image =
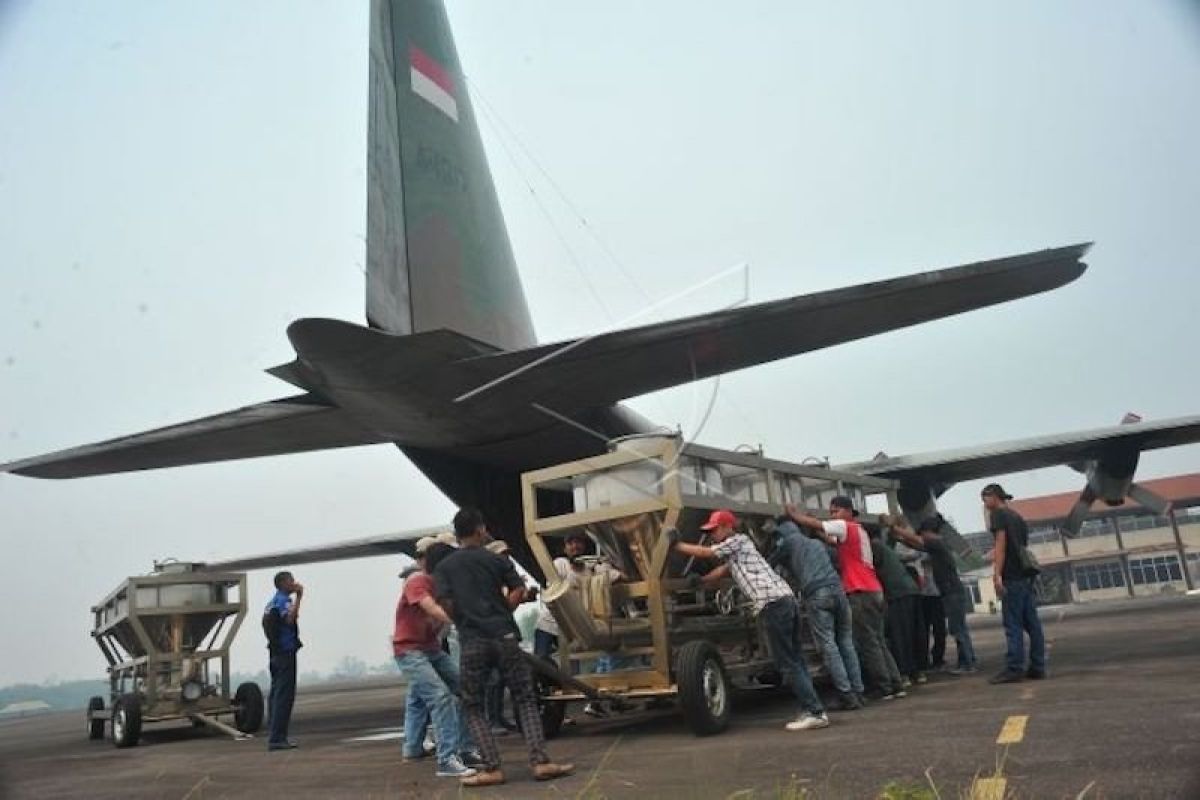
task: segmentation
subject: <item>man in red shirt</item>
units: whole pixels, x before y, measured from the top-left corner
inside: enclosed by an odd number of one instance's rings
[[[409,694],[415,697],[430,713],[437,736],[437,776],[463,778],[475,775],[475,770],[464,763],[462,755],[470,752],[470,743],[457,695],[459,691],[459,672],[457,664],[441,647],[439,633],[442,626],[450,624],[450,618],[436,600],[434,594],[434,582],[430,572],[443,557],[454,551],[447,545],[433,544],[416,556],[420,571],[408,576],[396,608],[394,633],[392,638],[395,662],[407,681]]]
[[[862,659],[865,670],[886,700],[907,696],[899,672],[887,649],[884,633],[886,607],[881,584],[875,571],[869,537],[857,520],[858,514],[850,497],[838,495],[830,499],[829,512],[832,519],[824,521],[802,513],[793,505],[786,506],[789,516],[803,527],[810,529],[836,549],[838,569],[850,604],[855,648]]]

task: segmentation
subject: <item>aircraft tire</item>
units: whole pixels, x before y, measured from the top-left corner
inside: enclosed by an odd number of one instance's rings
[[[113,704],[111,721],[112,737],[113,744],[118,748],[126,748],[135,746],[139,743],[142,725],[141,702],[140,697],[135,694],[126,694],[119,697]]]
[[[255,682],[244,682],[238,686],[234,694],[235,718],[235,726],[240,732],[250,734],[257,732],[261,728],[264,717],[264,698],[260,688]]]
[[[728,727],[731,703],[731,686],[720,655],[713,645],[704,641],[692,641],[684,644],[677,653],[676,680],[679,689],[679,699],[685,721],[696,736],[705,736],[720,733]]]
[[[102,697],[94,696],[89,699],[87,710],[87,730],[89,740],[98,740],[103,739],[105,730],[105,720],[102,718],[93,718],[93,711],[102,711],[104,708],[104,701]]]

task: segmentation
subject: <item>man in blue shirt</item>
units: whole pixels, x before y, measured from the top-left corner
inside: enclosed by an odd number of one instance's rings
[[[297,669],[297,651],[302,645],[298,635],[298,614],[304,588],[287,570],[275,574],[274,581],[276,591],[264,610],[262,624],[268,642],[271,683],[268,705],[269,717],[268,751],[296,748],[295,744],[288,739],[288,730],[295,696]]]
[[[776,548],[771,557],[772,566],[782,565],[791,574],[811,628],[835,687],[839,693],[840,709],[855,710],[863,707],[862,697],[864,690],[857,652],[854,647],[850,606],[827,546],[822,542],[807,536],[790,516],[782,516],[776,520]]]

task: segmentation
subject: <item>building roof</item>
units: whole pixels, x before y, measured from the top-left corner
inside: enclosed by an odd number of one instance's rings
[[[1010,507],[1031,523],[1046,522],[1065,519],[1078,498],[1078,491],[1036,497],[1015,499],[1009,502]],[[1200,472],[1137,482],[1142,486],[1178,506],[1200,502]],[[1125,505],[1110,509],[1101,499],[1092,504],[1092,512],[1119,512],[1124,513],[1135,512],[1142,509],[1141,504],[1126,498]]]

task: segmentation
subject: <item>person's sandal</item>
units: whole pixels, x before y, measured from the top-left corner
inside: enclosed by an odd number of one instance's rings
[[[575,768],[574,764],[561,764],[550,762],[541,764],[534,765],[533,770],[535,779],[539,781],[543,781],[565,776],[572,774]]]
[[[472,787],[483,787],[503,784],[505,781],[505,777],[502,771],[498,769],[490,771],[478,771],[473,775],[462,779],[459,783],[463,786]]]

